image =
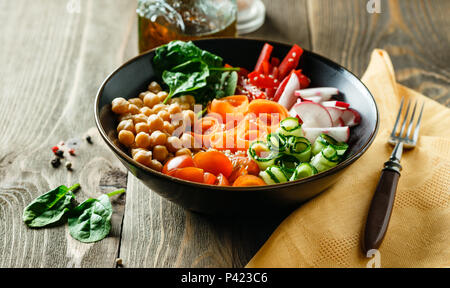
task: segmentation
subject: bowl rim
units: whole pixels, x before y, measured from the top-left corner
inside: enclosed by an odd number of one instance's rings
[[[304,51],[319,59],[319,60],[336,69],[341,70],[355,80],[359,84],[363,86],[372,99],[376,113],[376,119],[375,128],[371,133],[368,139],[358,151],[334,167],[309,177],[293,181],[286,182],[261,186],[250,186],[246,187],[238,186],[221,186],[199,183],[176,178],[162,173],[152,169],[134,160],[126,153],[112,142],[107,135],[100,122],[99,111],[99,102],[106,84],[120,71],[126,66],[155,51],[157,47],[140,54],[128,60],[108,75],[102,83],[96,94],[94,104],[94,117],[97,128],[106,144],[114,151],[116,156],[125,159],[129,164],[137,167],[151,174],[156,177],[164,178],[168,180],[182,184],[204,189],[210,189],[230,191],[257,191],[284,188],[304,183],[309,183],[336,173],[345,168],[357,160],[366,152],[373,142],[379,129],[379,112],[377,104],[372,94],[365,84],[353,73],[339,64],[321,55],[306,49]],[[251,41],[267,43],[284,46],[292,46],[293,44],[285,42],[246,37],[222,37],[218,38],[206,38],[194,40],[194,43],[206,41],[222,40],[241,41]]]

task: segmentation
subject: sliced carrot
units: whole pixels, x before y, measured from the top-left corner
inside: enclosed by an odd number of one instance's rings
[[[288,117],[289,114],[286,108],[276,102],[264,99],[256,99],[258,100],[253,100],[248,106],[248,113],[252,113],[258,116],[261,114],[277,114],[279,115],[279,119],[280,121]]]
[[[257,176],[251,175],[245,175],[238,177],[234,182],[232,186],[237,187],[257,186],[263,186],[267,184],[262,180],[262,179]]]
[[[227,114],[232,114],[243,113],[247,110],[247,106],[249,105],[248,97],[244,95],[233,95],[235,96],[230,96],[219,99],[214,99],[210,105],[208,112],[212,112],[220,114],[222,116],[223,122],[227,122],[226,121]]]

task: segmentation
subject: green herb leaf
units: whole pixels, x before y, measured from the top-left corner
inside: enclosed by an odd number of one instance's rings
[[[71,208],[71,200],[75,198],[72,192],[78,189],[81,185],[77,184],[69,188],[63,185],[60,186],[38,197],[23,210],[23,220],[28,227],[36,228],[48,226],[54,224],[59,223],[63,217]]]
[[[78,206],[70,213],[68,221],[70,235],[77,240],[81,242],[88,243],[96,242],[102,240],[109,234],[111,227],[111,222],[110,222],[113,210],[109,198],[114,195],[124,193],[124,188],[111,193],[103,195],[96,199],[91,198],[86,200]]]
[[[165,99],[164,104],[173,96],[182,93],[184,93],[196,90],[206,86],[207,84],[207,79],[210,74],[207,65],[202,62],[198,61],[189,61],[176,67],[171,71],[164,71],[163,75],[162,77],[165,83],[169,86],[170,90],[169,96]]]

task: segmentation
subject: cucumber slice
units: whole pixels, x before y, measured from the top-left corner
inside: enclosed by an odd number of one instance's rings
[[[290,137],[289,137],[287,146],[289,149],[288,153],[293,156],[297,158],[300,162],[309,162],[309,161],[311,157],[311,146],[309,140],[303,137],[298,137],[292,136]]]
[[[287,118],[286,118],[280,122],[280,126],[277,130],[278,133],[284,136],[290,136],[303,137],[303,132],[299,123],[298,119],[293,117],[289,117]]]
[[[309,177],[318,173],[317,169],[309,163],[302,163],[302,164],[298,166],[295,170],[293,175],[290,177],[290,181],[294,181],[299,179],[303,179],[304,178]]]
[[[276,165],[282,168],[285,173],[288,177],[289,178],[292,176],[295,171],[296,167],[301,164],[301,160],[300,162],[295,156],[285,154],[279,158],[275,161],[275,165]]]
[[[281,167],[275,165],[271,165],[273,166],[268,167],[265,171],[275,183],[283,183],[288,181],[288,177],[287,176]]]
[[[272,151],[283,152],[286,150],[286,146],[287,142],[286,137],[281,134],[276,133],[272,133],[267,136],[267,142],[269,146]]]
[[[269,173],[265,171],[261,171],[259,174],[259,175],[264,181],[267,185],[277,184],[278,183],[274,181],[271,175],[269,175]]]
[[[339,163],[337,156],[336,150],[330,146],[326,146],[328,147],[325,149],[320,153],[315,155],[311,160],[310,164],[312,165],[320,172],[327,170],[335,166]],[[331,157],[330,159],[326,157]]]
[[[255,141],[250,145],[249,150],[249,155],[258,165],[261,170],[266,170],[269,166],[273,165],[278,155],[277,153],[273,153],[270,149],[270,148],[265,142],[259,141]]]
[[[338,156],[340,156],[344,155],[348,148],[348,144],[343,142],[338,142],[333,138],[330,136],[326,134],[321,134],[316,140],[312,146],[312,154],[315,155],[319,153],[328,146],[332,146],[336,151]]]

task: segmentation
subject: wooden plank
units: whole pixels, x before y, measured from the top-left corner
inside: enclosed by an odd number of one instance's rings
[[[130,25],[135,18],[134,10],[136,5],[134,0],[116,1],[113,6],[108,0],[82,0],[80,13],[69,13],[66,6],[70,1],[50,0],[17,0],[13,1],[0,1],[0,68],[0,108],[0,243],[0,267],[114,267],[119,247],[120,230],[123,214],[123,197],[114,199],[113,229],[109,238],[94,244],[83,244],[71,238],[66,226],[35,230],[29,229],[21,222],[22,210],[33,198],[61,184],[70,185],[77,182],[81,183],[82,188],[76,195],[79,201],[126,185],[126,174],[124,168],[103,143],[94,127],[93,110],[93,100],[99,86],[103,80],[113,69],[124,61],[125,49],[121,50],[116,47],[126,47]],[[62,140],[66,141],[71,138],[82,139],[87,134],[92,135],[94,145],[82,141],[76,156],[69,159],[73,162],[74,172],[68,172],[63,166],[56,170],[51,167],[52,152],[50,148]]]
[[[129,173],[128,180],[128,188],[120,251],[120,256],[123,260],[124,267],[243,267],[256,252],[286,215],[274,215],[264,218],[246,217],[218,218],[200,215],[186,211],[174,204],[162,198],[141,183]],[[247,36],[276,40],[302,43],[308,48],[309,38],[306,20],[306,1],[290,0],[283,7],[279,7],[275,1],[265,0],[268,10],[268,20],[260,30]],[[304,28],[299,31],[295,23],[301,23]],[[129,39],[134,44],[136,39]]]
[[[371,51],[375,48],[382,48],[387,50],[391,57],[397,74],[397,80],[401,83],[418,91],[446,105],[450,105],[450,72],[448,68],[450,61],[450,32],[448,28],[450,23],[447,13],[450,9],[450,1],[430,0],[431,1],[405,0],[381,1],[382,14],[369,14],[366,9],[367,1],[354,0],[346,1],[320,0],[308,0],[308,10],[313,50],[336,61],[361,76],[367,66]]]

